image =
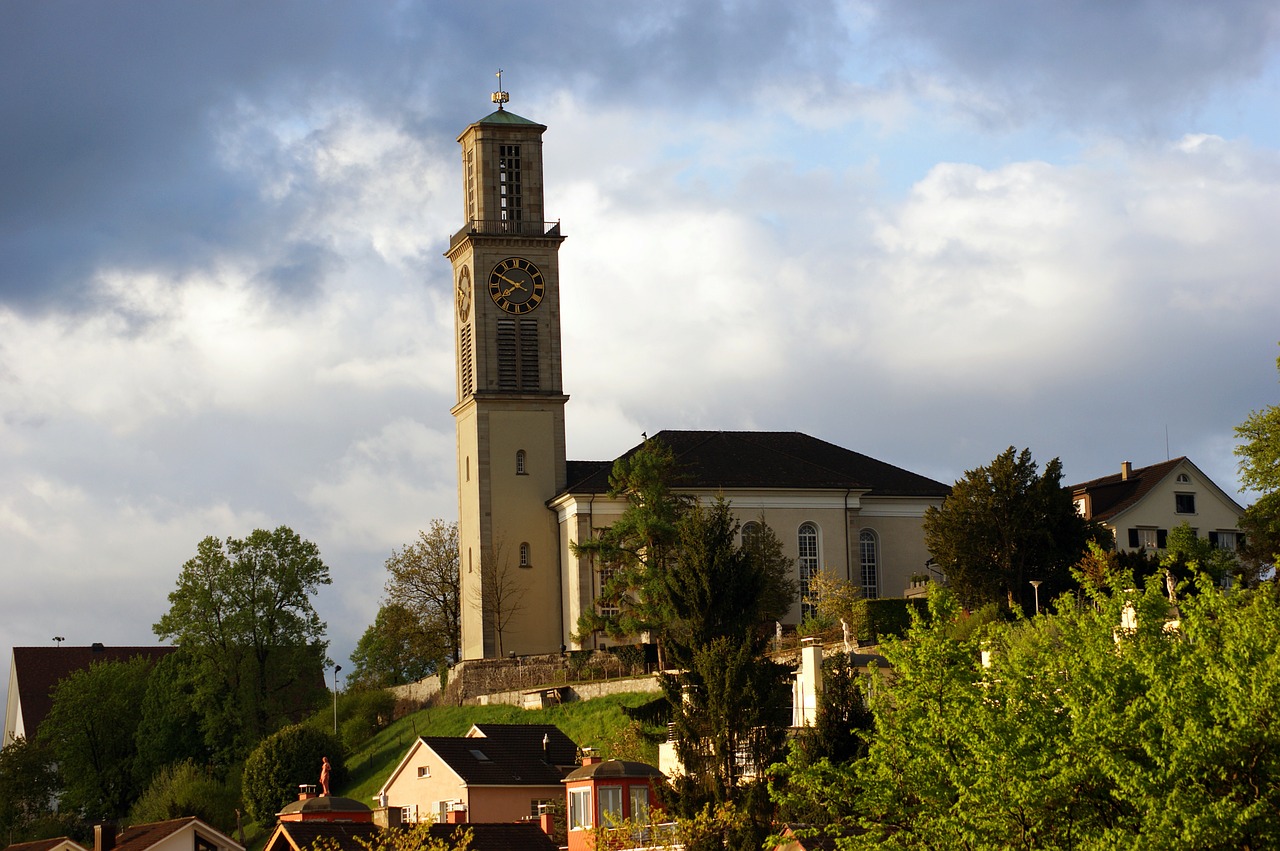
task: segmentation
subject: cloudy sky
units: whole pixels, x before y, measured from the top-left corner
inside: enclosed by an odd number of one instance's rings
[[[463,220],[458,133],[488,113],[499,67],[513,112],[546,125],[547,210],[569,236],[560,253],[570,458],[610,459],[662,427],[800,430],[949,483],[1012,445],[1063,460],[1070,483],[1183,454],[1234,495],[1233,428],[1252,410],[1280,400],[1275,361],[1280,331],[1280,18],[1275,2],[921,0],[634,2],[116,2],[9,0],[0,7],[0,686],[14,645],[150,643],[180,569],[201,539],[287,524],[320,546],[335,580],[317,601],[341,663],[377,610],[387,556],[435,517],[455,517],[451,285],[444,247]]]

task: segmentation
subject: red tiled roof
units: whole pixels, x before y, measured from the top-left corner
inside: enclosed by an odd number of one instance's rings
[[[1167,461],[1141,468],[1132,469],[1127,479],[1118,473],[1071,486],[1072,495],[1088,494],[1090,499],[1091,519],[1105,522],[1136,504],[1144,497],[1176,467],[1187,460],[1184,456]]]
[[[48,851],[65,843],[78,848],[84,848],[84,846],[65,836],[14,844],[7,846],[3,851]]]
[[[125,661],[141,655],[155,663],[175,649],[165,646],[127,647],[108,647],[101,645],[73,646],[13,647],[12,670],[16,678],[24,728],[28,738],[34,738],[40,724],[48,714],[52,701],[51,692],[59,682],[77,671],[87,669],[95,662],[108,661]]]

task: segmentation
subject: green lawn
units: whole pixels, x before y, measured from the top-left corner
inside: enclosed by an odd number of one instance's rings
[[[539,710],[527,710],[507,705],[444,707],[425,709],[398,720],[375,736],[346,758],[346,778],[334,791],[339,795],[361,801],[372,806],[372,799],[418,736],[462,736],[474,723],[554,724],[581,747],[595,747],[607,758],[609,742],[631,722],[622,713],[621,706],[634,707],[655,699],[657,695],[650,693],[628,693],[561,705]],[[648,760],[656,763],[656,747]]]

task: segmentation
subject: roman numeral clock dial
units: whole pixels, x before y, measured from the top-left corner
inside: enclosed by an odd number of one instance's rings
[[[490,295],[495,304],[505,312],[518,315],[531,312],[539,305],[545,294],[545,285],[542,273],[533,263],[525,259],[516,257],[506,259],[498,263],[490,274],[488,282]]]

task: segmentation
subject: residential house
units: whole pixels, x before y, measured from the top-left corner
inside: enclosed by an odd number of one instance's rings
[[[93,851],[245,851],[244,846],[207,824],[197,817],[186,817],[164,821],[132,826],[117,833],[111,825],[95,825],[95,841]]]
[[[536,821],[548,806],[564,800],[563,777],[577,767],[577,745],[553,725],[476,724],[462,737],[422,736],[413,743],[378,793],[379,806],[399,810],[403,823],[433,820],[442,823],[461,820],[470,823]]]
[[[339,851],[363,851],[376,846],[383,832],[409,830],[414,827],[401,824],[399,809],[380,808],[376,811],[353,799],[334,796],[314,796],[313,787],[304,787],[299,800],[286,806],[279,815],[279,820],[263,851],[310,851],[318,839],[324,838],[332,842]],[[546,834],[540,824],[532,822],[479,824],[458,823],[456,819],[447,823],[421,825],[431,838],[449,841],[464,830],[471,833],[470,851],[554,851],[558,847]]]
[[[1126,460],[1118,473],[1071,486],[1074,501],[1081,516],[1101,524],[1113,533],[1117,549],[1127,551],[1145,550],[1149,552],[1165,549],[1168,530],[1185,522],[1218,547],[1235,551],[1243,543],[1238,523],[1244,509],[1185,456],[1136,469]]]
[[[618,760],[602,760],[593,756],[584,757],[583,765],[567,775],[564,780],[568,803],[568,851],[594,851],[594,827],[615,825],[631,834],[632,842],[626,847],[648,847],[652,845],[654,821],[651,816],[658,803],[654,787],[664,782],[664,775],[655,767],[644,763]]]
[[[90,851],[76,841],[64,836],[60,837],[13,844],[6,847],[3,851]]]
[[[125,661],[140,656],[150,659],[154,663],[173,651],[173,647],[157,646],[133,647],[107,647],[99,642],[88,646],[13,647],[7,696],[3,736],[0,740],[0,746],[8,745],[18,737],[33,738],[52,705],[52,691],[59,682],[77,671],[86,669],[96,662],[109,661]]]

